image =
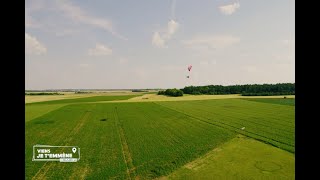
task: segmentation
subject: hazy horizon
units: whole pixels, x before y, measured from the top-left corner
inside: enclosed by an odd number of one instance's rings
[[[78,90],[106,90],[110,91],[123,90],[133,90],[138,89],[145,90],[164,89],[168,89],[166,88],[121,88],[114,88],[110,89],[104,88],[51,88],[47,89],[24,89],[27,91],[34,91],[32,90],[38,91],[42,91],[49,90],[47,91],[54,90],[73,90],[71,91]],[[228,85],[221,85],[223,86],[241,85],[255,85],[253,84],[232,84]],[[264,83],[260,84],[256,84],[258,85],[269,84],[279,84],[277,83]],[[186,86],[182,87],[167,87],[170,88],[175,88],[180,89],[186,87]],[[220,84],[209,84],[205,85],[199,85],[202,86],[216,85],[220,85]],[[190,85],[193,86],[195,85]],[[294,82],[293,83],[294,85]]]
[[[25,10],[25,38],[26,46],[25,61],[26,79],[25,90],[66,89],[131,89],[182,88],[186,86],[211,85],[229,85],[295,83],[295,2],[288,0],[253,1],[245,0],[208,0],[200,1],[183,0],[149,1],[145,0],[137,1],[72,0],[64,1],[27,0]],[[187,69],[188,65],[193,65],[190,73]]]

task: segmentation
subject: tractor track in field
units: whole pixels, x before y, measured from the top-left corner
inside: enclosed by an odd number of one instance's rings
[[[79,131],[82,127],[87,119],[90,117],[91,113],[91,111],[86,111],[77,124],[66,139],[61,146],[65,146],[68,145],[68,144]],[[55,162],[50,162],[52,163],[48,164],[49,161],[47,161],[38,171],[32,178],[34,180],[41,179],[46,179],[46,176],[45,176],[51,167],[55,165]]]
[[[114,115],[116,126],[117,126],[120,139],[121,142],[122,152],[127,169],[127,175],[130,180],[133,179],[135,179],[136,175],[135,169],[136,169],[133,164],[131,154],[129,148],[122,125],[122,124],[118,117],[118,113],[116,107],[114,110]]]
[[[175,109],[173,109],[164,105],[153,102],[154,103],[166,108],[170,109],[179,113],[181,113],[191,118],[208,124],[232,131],[239,133],[243,135],[247,136],[248,133],[249,134],[253,134],[251,135],[257,136],[262,138],[271,140],[277,143],[278,143],[289,146],[294,148],[294,146],[290,144],[276,140],[272,138],[269,138],[265,136],[250,132],[246,131],[243,131],[247,133],[246,135],[245,133],[244,133],[240,131],[237,131],[238,128],[234,126],[222,122],[216,121],[215,121],[216,123],[209,122],[201,118],[192,116],[190,115]],[[252,138],[263,142],[271,145],[277,147],[279,147],[275,145],[262,139],[257,138],[252,136],[249,136]],[[286,151],[293,152],[291,151],[286,149]],[[231,128],[224,127],[227,126]],[[215,124],[218,123],[220,124]],[[222,124],[224,125],[219,125]]]

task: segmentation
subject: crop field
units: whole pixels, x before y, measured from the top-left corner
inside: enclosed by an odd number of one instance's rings
[[[268,103],[277,104],[286,105],[295,106],[295,99],[293,98],[285,98],[287,99],[281,98],[267,98],[269,99],[265,98],[263,99],[261,98],[256,98],[252,99],[246,99],[246,100],[259,102]]]
[[[234,136],[234,133],[218,127],[209,126],[205,123],[193,120],[183,114],[178,114],[174,111],[153,103],[115,103],[113,104],[86,104],[68,105],[37,118],[26,123],[26,170],[28,179],[34,177],[40,179],[44,177],[52,177],[59,178],[76,176],[71,172],[76,172],[80,169],[86,169],[88,179],[119,177],[155,177],[166,174],[195,158]],[[32,146],[36,144],[73,145],[81,146],[82,158],[76,165],[72,164],[55,162],[51,163],[31,162],[32,152]],[[99,121],[102,119],[106,119],[106,121]]]
[[[239,135],[221,146],[212,150],[204,156],[197,159],[185,165],[172,173],[168,176],[163,178],[164,179],[180,180],[193,179],[212,179],[213,176],[216,179],[287,179],[295,179],[295,159],[294,154],[288,152],[271,146],[247,137]]]
[[[135,95],[137,96],[149,93],[154,93],[152,92],[140,92],[122,91],[112,91],[108,92],[93,92],[89,93],[77,94],[73,92],[57,92],[65,95],[26,95],[25,98],[25,103],[30,103],[48,101],[59,100],[68,99],[72,99],[88,97],[101,96],[124,96]]]
[[[64,99],[48,101],[37,102],[31,103],[34,104],[61,104],[78,103],[94,102],[105,101],[123,100],[126,100],[138,96],[136,95],[125,95],[123,96],[96,96],[80,98],[72,99]]]
[[[146,94],[129,99],[128,101],[137,102],[146,102],[151,101],[149,102],[158,101],[184,101],[191,100],[191,101],[195,100],[199,100],[218,99],[240,99],[238,98],[245,99],[256,99],[260,100],[269,99],[275,99],[277,100],[282,98],[285,96],[242,96],[239,94],[218,95],[194,95],[184,94],[183,96],[177,97],[171,97],[169,96],[152,94],[150,93],[151,94]],[[289,95],[287,96],[286,96],[289,101],[295,98],[295,95]]]
[[[294,155],[294,105],[284,104],[259,102],[259,100],[227,99],[177,101],[130,102],[130,98],[134,99],[135,95],[128,95],[124,96],[102,96],[57,100],[26,104],[26,142],[25,146],[26,152],[26,179],[61,179],[65,178],[72,179],[151,179],[166,176],[236,137],[239,134],[276,146],[272,148]],[[47,162],[32,162],[32,147],[37,144],[64,146],[79,146],[81,150],[81,158],[79,162],[73,163]],[[291,170],[285,173],[292,174],[292,163],[286,168]],[[123,102],[112,102],[123,99]],[[110,101],[105,103],[101,101]]]
[[[295,131],[294,106],[283,105],[250,101],[238,99],[230,99],[226,100],[220,99],[222,100],[216,100],[194,101],[189,102],[185,101],[173,102],[155,102],[158,104],[164,106],[182,113],[206,123],[224,128],[260,140],[291,152],[294,152],[295,140]]]
[[[53,110],[60,108],[61,107],[66,105],[64,104],[26,104],[25,107],[25,121],[28,121],[36,118]]]

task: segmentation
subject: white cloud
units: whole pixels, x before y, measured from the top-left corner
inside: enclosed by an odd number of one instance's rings
[[[222,49],[231,46],[240,42],[240,38],[229,35],[199,35],[201,36],[197,36],[189,40],[182,41],[183,44],[187,47],[198,50],[203,50]]]
[[[25,33],[25,53],[29,55],[38,55],[45,54],[47,51],[46,47],[41,43],[34,37],[30,35],[27,33]]]
[[[179,27],[179,23],[173,20],[170,20],[167,25],[167,29],[161,33],[158,31],[154,32],[152,39],[152,45],[162,48],[167,47],[166,44],[166,42],[170,40],[172,37],[177,31]]]
[[[108,31],[114,35],[115,36],[122,39],[127,40],[127,38],[126,38],[115,31],[115,29],[111,21],[107,19],[98,18],[98,17],[91,16],[82,9],[69,2],[68,3],[60,1],[57,1],[57,5],[60,10],[65,14],[65,16],[73,20],[74,22],[81,23],[94,26]]]
[[[89,49],[88,51],[88,55],[93,56],[100,56],[111,55],[112,53],[112,49],[102,44],[98,43],[97,43],[95,48]]]
[[[229,15],[233,14],[236,10],[236,9],[240,8],[240,4],[237,2],[235,2],[235,3],[227,5],[221,6],[219,8],[221,13],[226,14],[224,15]]]
[[[69,24],[83,24],[88,25],[94,27],[103,29],[109,32],[116,37],[126,40],[127,39],[116,31],[115,27],[110,19],[93,16],[88,13],[83,9],[77,6],[69,1],[62,1],[60,0],[52,1],[32,0],[26,2],[25,15],[25,24],[26,28],[38,28],[40,27],[45,30],[50,32],[55,31],[64,31],[63,27],[57,27],[62,25],[58,22],[54,24],[42,21],[36,21],[32,16],[38,12],[45,12],[49,15],[48,13],[56,13],[51,16],[46,16],[46,19],[53,17],[59,18],[62,15],[63,20],[70,20],[75,23],[66,22]],[[65,32],[62,33],[65,34]]]
[[[160,36],[159,32],[155,32],[153,35],[152,41],[152,45],[156,46],[157,47],[161,47],[161,48],[165,47],[165,40]]]
[[[168,23],[168,28],[167,33],[170,37],[169,38],[178,30],[179,25],[176,21],[172,20],[171,19]]]

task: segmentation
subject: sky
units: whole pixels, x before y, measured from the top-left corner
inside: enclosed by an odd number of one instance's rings
[[[295,83],[295,2],[291,0],[195,0],[90,0],[26,0],[25,15],[25,88],[29,90],[54,89],[116,89],[161,88],[182,88],[186,86],[279,83]],[[191,72],[186,68],[192,64]]]

